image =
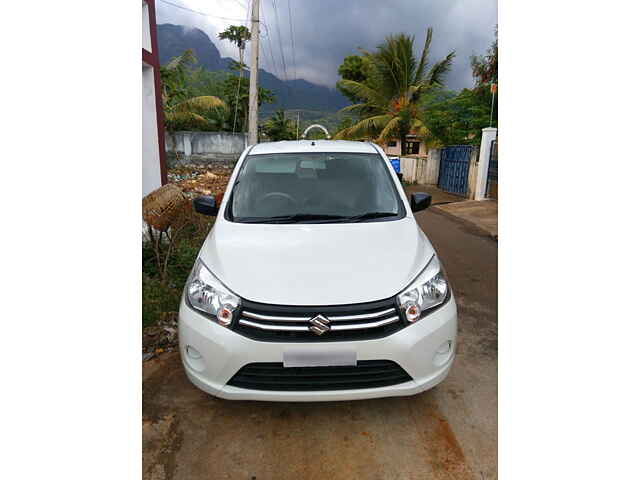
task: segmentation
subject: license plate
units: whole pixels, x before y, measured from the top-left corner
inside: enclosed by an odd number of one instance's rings
[[[357,362],[356,351],[343,350],[327,352],[312,352],[305,350],[289,350],[284,352],[283,357],[284,367],[304,367],[327,366],[356,366]]]

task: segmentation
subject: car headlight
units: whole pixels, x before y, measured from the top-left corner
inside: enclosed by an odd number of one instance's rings
[[[240,299],[226,288],[213,274],[204,264],[199,258],[197,260],[187,282],[186,295],[189,303],[193,308],[215,317],[218,323],[224,326],[229,326],[233,318],[233,314],[240,304]]]
[[[429,311],[442,304],[447,299],[449,288],[448,283],[442,271],[440,263],[436,255],[433,256],[427,265],[410,286],[397,296],[399,305],[407,320],[412,323],[424,317]]]

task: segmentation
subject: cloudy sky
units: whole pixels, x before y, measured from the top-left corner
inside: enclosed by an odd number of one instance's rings
[[[459,89],[473,84],[469,63],[470,54],[483,54],[493,39],[493,29],[497,22],[497,0],[261,0],[260,16],[266,27],[261,27],[261,50],[260,67],[283,79],[302,78],[314,83],[333,87],[338,78],[337,69],[345,56],[358,53],[358,47],[373,51],[389,34],[403,32],[416,36],[416,55],[423,44],[428,26],[432,26],[434,30],[431,48],[431,59],[439,59],[452,50],[456,50],[457,55],[447,81],[448,88]],[[247,0],[156,0],[157,22],[176,24],[199,28],[208,34],[223,56],[237,58],[237,50],[228,42],[220,42],[216,34],[232,24],[248,24]],[[208,14],[206,16],[186,9]],[[181,4],[185,9],[174,7]]]

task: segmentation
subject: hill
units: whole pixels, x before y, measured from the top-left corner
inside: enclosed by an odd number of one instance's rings
[[[262,87],[272,90],[276,96],[277,102],[262,107],[261,111],[269,112],[279,108],[307,110],[326,112],[335,112],[350,103],[347,99],[340,94],[337,90],[314,84],[303,79],[297,79],[285,81],[262,69],[259,69],[259,82]],[[199,64],[207,70],[214,71],[220,70],[227,71],[232,59],[228,57],[221,57],[220,52],[206,33],[199,29],[170,24],[162,24],[157,27],[160,64],[165,64],[172,58],[181,54],[187,49],[191,48],[198,59]]]

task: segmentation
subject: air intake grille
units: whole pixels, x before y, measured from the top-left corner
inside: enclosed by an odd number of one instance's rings
[[[392,298],[380,301],[340,306],[320,306],[316,307],[271,305],[242,300],[241,308],[233,322],[232,329],[241,334],[250,338],[263,341],[295,342],[306,341],[315,342],[363,340],[383,337],[391,334],[406,325],[395,304],[395,300]]]
[[[235,387],[256,390],[285,391],[323,391],[376,388],[400,384],[412,380],[408,373],[395,362],[386,360],[366,360],[357,362],[357,366],[305,367],[298,367],[284,368],[283,363],[253,363],[243,366],[227,384]]]

